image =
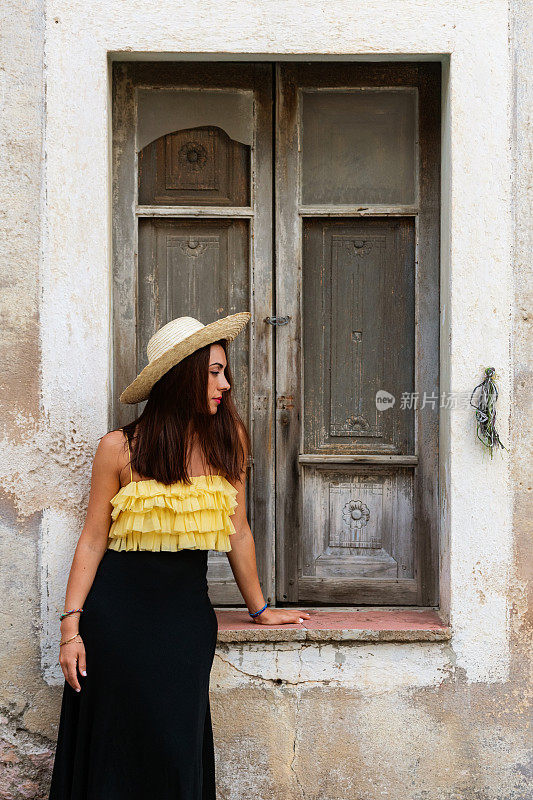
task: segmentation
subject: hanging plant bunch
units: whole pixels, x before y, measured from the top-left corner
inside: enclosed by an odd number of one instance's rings
[[[497,387],[494,378],[495,370],[492,366],[485,369],[485,379],[473,389],[470,399],[470,404],[476,409],[477,431],[476,431],[478,439],[490,450],[491,459],[493,455],[493,449],[497,446],[507,450],[501,441],[495,427],[496,411],[496,402],[498,395]],[[479,390],[477,404],[471,401],[474,395],[477,390]]]

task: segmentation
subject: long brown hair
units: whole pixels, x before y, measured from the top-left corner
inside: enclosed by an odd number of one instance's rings
[[[215,414],[211,413],[207,391],[211,343],[197,350],[170,369],[152,387],[144,409],[137,418],[122,428],[130,443],[132,465],[139,475],[154,479],[167,485],[177,482],[191,483],[186,470],[187,456],[194,437],[198,443],[205,465],[229,480],[239,480],[247,467],[241,436],[250,454],[251,448],[250,436],[237,410],[231,394],[232,377],[228,360],[225,373],[230,388],[222,393],[222,399]],[[226,340],[215,342],[221,345],[228,359]]]

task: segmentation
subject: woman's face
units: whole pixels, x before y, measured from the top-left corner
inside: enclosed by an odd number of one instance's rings
[[[223,392],[228,390],[230,386],[225,376],[225,371],[227,364],[225,353],[223,347],[218,344],[212,344],[210,348],[210,352],[208,382],[208,402],[212,414],[217,413],[217,409],[220,404]]]

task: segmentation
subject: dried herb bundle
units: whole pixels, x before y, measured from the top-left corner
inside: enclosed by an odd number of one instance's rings
[[[476,410],[477,430],[476,432],[479,439],[489,450],[492,459],[494,447],[498,446],[507,450],[501,441],[495,427],[496,411],[496,401],[498,396],[498,392],[494,378],[495,370],[492,366],[485,369],[485,379],[473,389],[470,399],[470,403]],[[479,395],[477,400],[477,404],[472,402],[472,398],[477,390],[479,390]]]

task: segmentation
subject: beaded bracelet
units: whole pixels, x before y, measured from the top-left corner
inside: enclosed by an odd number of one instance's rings
[[[60,621],[64,619],[66,617],[74,613],[79,612],[83,612],[83,608],[79,608],[77,609],[72,609],[61,614],[60,615]]]
[[[268,601],[263,608],[258,611],[253,613],[249,612],[249,616],[252,618],[253,618],[261,614],[268,606]]]

